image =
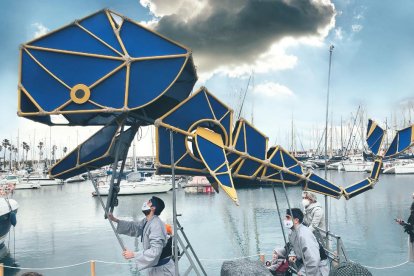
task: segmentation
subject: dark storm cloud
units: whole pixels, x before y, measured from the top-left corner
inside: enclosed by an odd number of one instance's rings
[[[275,42],[286,36],[295,37],[302,37],[320,35],[320,31],[328,26],[335,15],[334,5],[329,4],[322,4],[318,1],[302,0],[279,0],[273,1],[267,0],[263,1],[257,0],[235,1],[211,0],[202,13],[195,17],[185,22],[179,14],[173,14],[162,17],[156,27],[157,31],[191,48],[196,56],[202,57],[209,69],[225,63],[232,64],[251,62],[268,49]]]

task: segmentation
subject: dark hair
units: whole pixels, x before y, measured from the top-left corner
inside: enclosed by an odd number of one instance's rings
[[[412,213],[413,211],[414,213],[414,202],[413,202],[410,209]]]
[[[155,207],[155,211],[154,214],[159,216],[165,207],[164,201],[161,199],[155,196],[154,195],[151,199],[152,205],[153,206]]]
[[[286,214],[292,216],[293,218],[297,218],[301,224],[303,222],[303,218],[304,216],[302,211],[298,208],[291,208],[292,213],[291,215],[290,209],[288,209],[286,210]]]

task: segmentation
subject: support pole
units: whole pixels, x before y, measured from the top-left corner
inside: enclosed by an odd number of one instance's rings
[[[89,170],[90,169],[87,169],[89,180],[90,178],[93,185],[93,186],[100,202],[105,214],[105,218],[108,215],[107,210],[101,196],[98,188],[96,184],[96,181],[92,176]],[[123,251],[127,250],[126,249],[122,240],[117,232],[115,227],[113,223],[109,218],[108,220],[109,222],[113,231],[114,231],[116,237]]]
[[[281,227],[282,231],[285,244],[286,246],[287,242],[284,226],[281,218],[280,209],[279,207],[277,198],[274,186],[274,182],[272,182],[272,188],[275,201],[277,209],[279,220]]]
[[[96,276],[95,266],[95,262],[96,261],[92,260],[90,262],[91,276]]]
[[[173,137],[173,133],[171,129],[170,134],[170,151],[171,157],[170,155],[171,161],[172,177],[173,199],[173,225],[174,233],[173,238],[174,244],[173,242],[174,248],[173,247],[174,252],[175,274],[175,275],[179,276],[178,257],[179,259],[178,252],[178,243],[177,239],[178,235],[177,218],[176,201],[176,193],[175,172],[175,167],[174,154]]]

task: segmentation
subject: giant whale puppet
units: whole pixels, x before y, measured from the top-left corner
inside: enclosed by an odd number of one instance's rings
[[[412,145],[414,141],[414,125],[399,131],[388,149],[382,150],[385,132],[377,123],[369,119],[367,131],[367,145],[376,157],[371,174],[367,178],[344,187],[336,185],[310,172],[306,172],[299,161],[281,146],[268,146],[268,137],[243,118],[234,122],[233,111],[204,86],[193,92],[197,76],[190,49],[161,35],[111,10],[101,10],[21,46],[18,92],[18,115],[34,121],[52,126],[62,124],[54,120],[56,116],[64,117],[67,126],[103,126],[100,130],[68,154],[50,169],[50,176],[65,179],[110,164],[116,169],[120,161],[122,171],[127,155],[128,149],[139,127],[151,125],[156,126],[156,166],[158,174],[170,174],[174,172],[181,175],[202,175],[207,177],[216,190],[222,189],[234,202],[238,203],[235,185],[269,183],[302,184],[305,189],[335,198],[344,196],[347,200],[372,188],[378,180],[383,158],[397,155]],[[112,208],[116,206],[120,180],[111,182],[108,204]]]

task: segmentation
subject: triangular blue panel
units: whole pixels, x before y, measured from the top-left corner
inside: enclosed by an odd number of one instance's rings
[[[284,166],[281,156],[281,152],[283,152],[279,149],[275,154],[270,161],[271,163],[280,167],[284,167]]]
[[[408,148],[411,145],[412,127],[408,127],[398,132],[399,136],[398,151],[399,152],[401,152]]]
[[[42,108],[46,111],[52,111],[60,106],[70,99],[70,91],[63,85],[54,78],[39,66],[27,53],[23,51],[22,54],[22,85],[40,106]]]
[[[106,14],[105,11],[101,11],[93,16],[85,19],[80,22],[80,25],[87,29],[95,35],[104,41],[109,45],[121,53],[123,53],[122,49],[115,34]]]
[[[227,174],[221,174],[223,175],[218,175],[216,176],[223,185],[228,187],[232,187],[231,179],[229,175]]]
[[[126,71],[125,66],[118,71],[114,74],[100,83],[91,90],[91,95],[89,99],[101,105],[113,108],[121,108],[124,106],[125,96]]]
[[[398,139],[399,136],[398,133],[397,133],[394,138],[387,151],[386,152],[385,157],[388,157],[393,155],[397,153]]]
[[[142,27],[130,22],[125,20],[121,28],[120,35],[126,49],[130,56],[135,58],[153,56],[175,55],[180,54],[186,54],[187,50],[147,30]]]
[[[203,163],[195,160],[189,155],[188,154],[182,158],[177,164],[177,166],[189,168],[198,169],[205,169],[205,167]]]
[[[198,148],[200,151],[200,155],[202,155],[206,163],[212,171],[214,171],[226,161],[224,153],[224,150],[220,147],[206,139],[198,135],[197,136],[197,142]]]
[[[68,111],[81,110],[97,110],[102,109],[102,108],[95,105],[89,102],[86,102],[82,104],[79,104],[72,102],[60,110],[64,111]]]
[[[241,152],[245,152],[246,151],[245,146],[245,137],[243,123],[240,123],[240,131],[238,136],[237,137],[233,136],[233,139],[237,139],[235,145],[235,149]],[[235,126],[239,125],[239,121],[238,124]]]
[[[226,113],[229,109],[218,101],[212,96],[207,93],[206,92],[206,96],[207,96],[212,108],[217,119],[218,120],[222,118]]]
[[[128,106],[131,108],[137,107],[148,103],[156,98],[173,83],[185,62],[185,58],[176,58],[170,59],[136,61],[131,63],[129,83],[129,97]]]
[[[83,53],[98,54],[100,55],[115,56],[119,57],[119,55],[108,47],[92,36],[83,30],[79,26],[71,25],[63,29],[39,39],[28,45],[31,45],[40,47],[71,51]]]
[[[19,90],[20,96],[21,111],[24,112],[28,113],[31,112],[39,112],[38,108],[36,107],[32,101],[28,98],[24,92],[20,91]]]
[[[89,86],[122,64],[122,61],[112,60],[86,56],[71,55],[67,54],[35,50],[30,49],[29,52],[53,74],[69,86],[72,87],[77,84],[84,84]]]
[[[245,123],[246,135],[247,151],[250,155],[255,157],[259,159],[265,159],[266,151],[266,137],[259,133],[256,129]]]

